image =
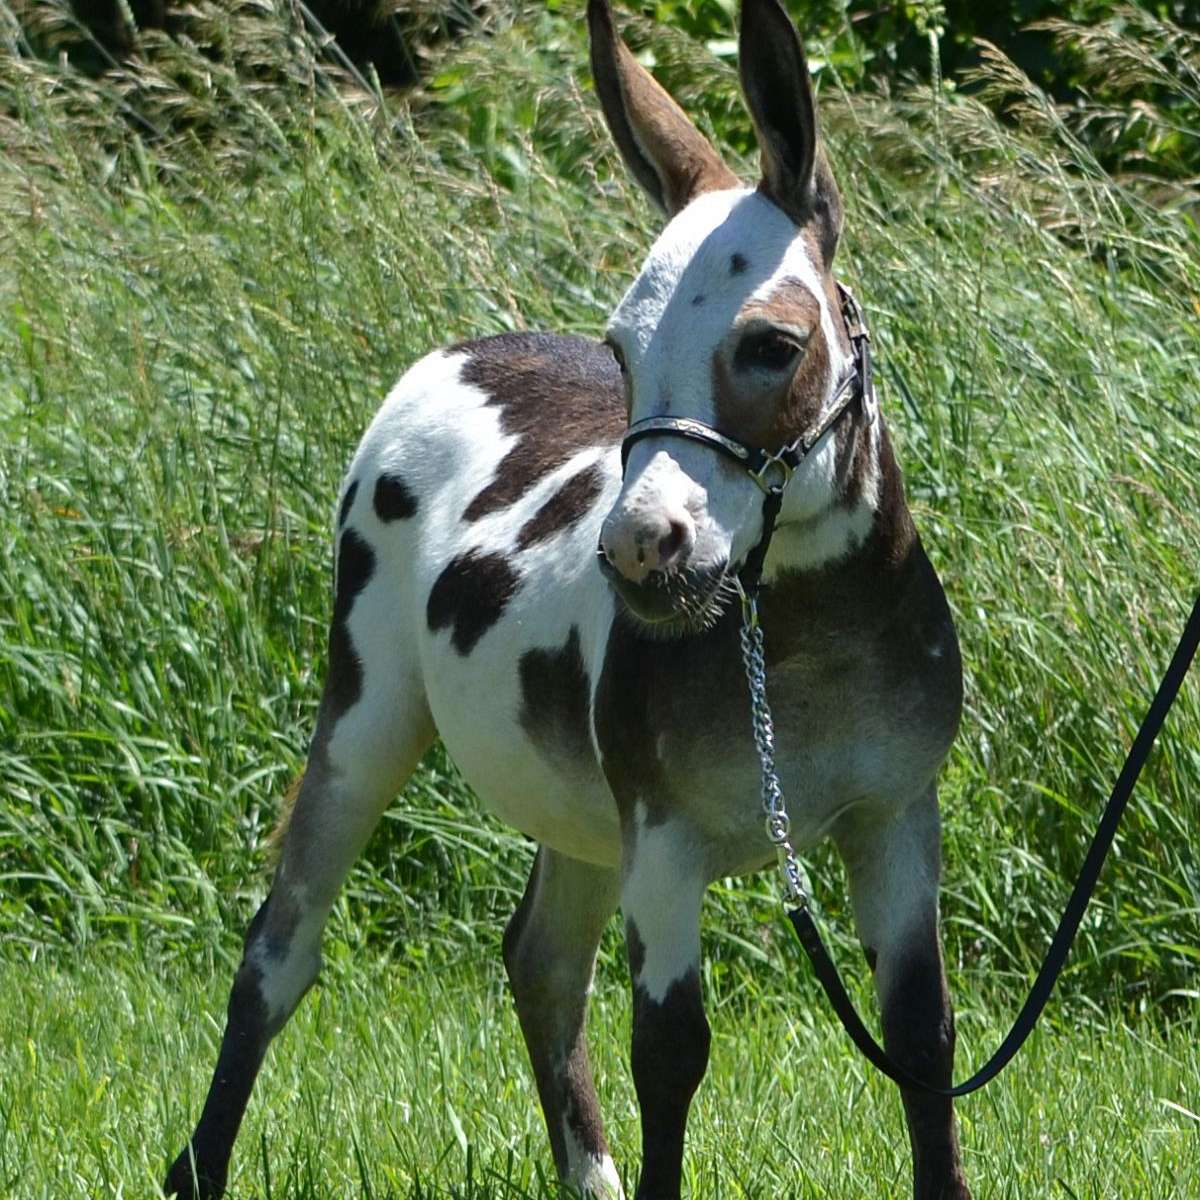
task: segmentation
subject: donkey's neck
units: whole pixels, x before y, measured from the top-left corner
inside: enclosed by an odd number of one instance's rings
[[[795,647],[795,638],[808,645],[856,628],[860,635],[904,620],[911,607],[922,608],[932,574],[908,510],[901,473],[883,422],[874,422],[873,476],[863,476],[867,486],[855,493],[851,474],[847,487],[832,507],[815,520],[812,529],[781,530],[786,537],[768,560],[777,555],[762,598],[765,620],[771,628],[790,631],[775,647],[785,658]],[[831,550],[822,561],[814,563],[822,543]]]
[[[905,510],[903,486],[887,433],[881,419],[867,424],[858,414],[835,434],[836,442],[829,447],[830,462],[822,502],[794,515],[785,507],[767,555],[764,576],[767,582],[783,577],[833,570],[855,558],[872,540],[910,536],[912,523],[898,520],[900,510]]]

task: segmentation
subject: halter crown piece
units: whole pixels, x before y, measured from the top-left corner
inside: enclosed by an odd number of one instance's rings
[[[740,464],[764,493],[762,534],[736,576],[744,605],[755,598],[761,579],[763,565],[782,502],[783,491],[803,461],[856,403],[866,424],[873,422],[878,411],[871,366],[869,335],[860,305],[849,289],[838,282],[841,311],[851,345],[853,369],[836,388],[831,409],[817,424],[773,452],[749,445],[694,418],[662,416],[645,418],[631,425],[624,436],[621,449],[623,472],[632,446],[644,438],[654,436],[674,436],[704,443]]]

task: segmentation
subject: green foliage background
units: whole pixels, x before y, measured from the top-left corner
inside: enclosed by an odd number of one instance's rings
[[[264,842],[279,799],[299,769],[319,690],[329,598],[329,519],[340,471],[389,382],[430,345],[509,328],[549,327],[595,333],[635,270],[657,224],[609,150],[587,79],[579,4],[531,5],[491,15],[458,40],[428,51],[424,85],[404,96],[387,92],[288,8],[194,5],[190,39],[143,32],[135,58],[91,75],[40,51],[77,26],[62,4],[0,5],[0,243],[0,790],[0,938],[17,958],[97,944],[227,960],[263,886]],[[915,513],[956,610],[968,669],[965,727],[945,772],[946,926],[953,974],[1014,992],[1041,955],[1101,804],[1200,581],[1200,447],[1195,390],[1200,281],[1195,192],[1184,165],[1195,160],[1198,38],[1146,9],[1105,9],[1106,23],[1056,30],[1094,96],[1060,103],[998,51],[983,51],[965,77],[936,69],[947,36],[922,43],[932,58],[884,70],[833,9],[810,44],[830,150],[849,208],[840,270],[866,301]],[[1200,702],[1194,681],[1184,693],[1131,811],[1064,986],[1069,1003],[1173,1011],[1195,1007],[1200,875]],[[493,946],[521,888],[531,849],[484,816],[438,751],[392,810],[334,914],[334,948],[374,943],[412,961],[452,958],[463,944]],[[754,166],[721,4],[658,6],[666,25],[630,16],[629,39],[750,179]],[[712,976],[727,983],[795,967],[769,914],[770,881],[729,881],[715,888],[707,928]],[[812,871],[847,955],[853,945],[836,861],[818,853]],[[1144,105],[1122,117],[1104,87]]]

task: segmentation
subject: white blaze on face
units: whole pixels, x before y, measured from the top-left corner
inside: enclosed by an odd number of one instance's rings
[[[776,206],[753,189],[739,189],[702,194],[668,224],[609,323],[609,336],[622,350],[632,384],[631,423],[652,416],[690,417],[717,426],[714,355],[747,305],[768,300],[786,279],[810,289],[821,314],[809,344],[822,335],[829,348],[832,384],[848,369],[821,276],[796,225]],[[653,513],[685,507],[696,527],[691,562],[699,570],[743,558],[759,537],[762,494],[742,468],[712,448],[671,435],[640,440],[631,448],[623,489],[604,526],[608,542],[634,539]],[[822,511],[832,499],[836,473],[831,437],[785,495],[783,520],[803,521]]]

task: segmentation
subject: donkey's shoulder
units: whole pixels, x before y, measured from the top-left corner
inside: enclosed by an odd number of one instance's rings
[[[611,351],[603,343],[579,336],[540,332],[517,332],[494,335],[453,345],[444,353],[462,356],[459,381],[484,393],[488,404],[501,409],[506,432],[533,432],[540,427],[559,436],[584,436],[588,441],[619,441],[625,428],[624,391],[620,371]]]
[[[601,343],[577,336],[519,331],[454,344],[429,353],[408,368],[390,392],[363,437],[342,486],[342,506],[358,478],[382,473],[405,478],[410,490],[447,492],[450,509],[461,503],[461,520],[470,526],[482,518],[508,510],[563,469],[569,474],[614,455],[626,423],[621,373],[609,349]]]

